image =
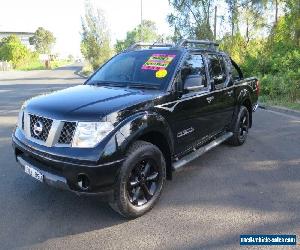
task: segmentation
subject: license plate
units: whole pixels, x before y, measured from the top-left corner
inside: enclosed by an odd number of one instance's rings
[[[25,173],[26,173],[36,179],[41,182],[43,182],[43,174],[33,168],[29,166],[25,165]]]

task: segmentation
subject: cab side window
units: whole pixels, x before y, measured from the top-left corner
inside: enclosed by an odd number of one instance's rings
[[[208,66],[210,78],[211,80],[214,84],[215,89],[220,89],[225,87],[225,82],[227,77],[224,59],[222,58],[224,57],[212,54],[209,54],[208,57]]]
[[[207,87],[207,82],[205,70],[205,66],[203,58],[203,56],[198,54],[190,54],[184,63],[183,67],[186,67],[190,69],[190,70],[189,74],[185,77],[184,82],[184,88],[190,91],[196,91],[202,88]]]

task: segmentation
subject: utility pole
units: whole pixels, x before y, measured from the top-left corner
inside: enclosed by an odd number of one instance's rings
[[[141,16],[141,20],[140,25],[141,25],[140,34],[140,40],[143,41],[143,0],[141,0],[141,6],[140,4],[141,7],[140,12]]]
[[[214,39],[216,42],[216,36],[217,22],[217,6],[215,6],[214,21]]]

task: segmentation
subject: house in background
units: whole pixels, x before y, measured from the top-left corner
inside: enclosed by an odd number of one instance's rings
[[[32,32],[21,32],[5,31],[0,31],[0,40],[5,37],[7,37],[11,35],[15,35],[19,37],[21,40],[22,44],[23,44],[29,48],[31,50],[33,50],[34,47],[29,43],[29,38],[33,36],[35,34]]]

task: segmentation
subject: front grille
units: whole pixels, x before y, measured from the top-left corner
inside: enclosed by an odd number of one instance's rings
[[[76,122],[65,122],[59,138],[58,143],[63,144],[69,144],[73,141],[72,140],[76,127]]]
[[[50,119],[35,115],[31,114],[30,115],[30,131],[31,137],[45,142],[47,140],[52,124],[53,121]],[[42,123],[42,129],[40,133],[36,133],[34,130],[34,127],[39,121],[41,125]]]

